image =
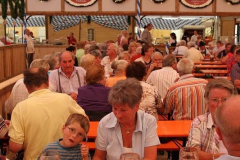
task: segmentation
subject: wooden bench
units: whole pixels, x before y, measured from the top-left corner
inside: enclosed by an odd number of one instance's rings
[[[176,145],[173,141],[169,141],[169,142],[162,144],[158,145],[157,148],[158,151],[178,151],[179,149],[178,145]],[[87,142],[86,144],[89,148],[89,150],[94,150],[96,149],[95,142]]]

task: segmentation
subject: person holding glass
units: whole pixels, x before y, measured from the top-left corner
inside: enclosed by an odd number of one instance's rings
[[[119,81],[112,87],[108,97],[109,102],[112,106],[113,112],[104,117],[99,123],[97,131],[96,148],[93,160],[119,160],[121,154],[126,153],[130,153],[134,152],[140,156],[140,159],[148,160],[155,160],[157,157],[157,147],[160,143],[157,133],[157,125],[155,117],[140,110],[139,109],[139,104],[141,100],[143,91],[140,83],[137,79],[129,78],[128,79]]]
[[[215,127],[214,113],[216,109],[217,108],[223,104],[231,95],[233,95],[237,94],[237,92],[235,86],[229,80],[221,78],[216,79],[212,80],[206,85],[205,91],[205,95],[204,96],[206,100],[208,108],[208,112],[195,118],[192,123],[190,132],[188,137],[188,141],[186,145],[188,147],[194,147],[198,149],[199,153],[199,160],[211,160],[217,158],[221,155],[223,154],[227,154],[227,151],[222,142],[219,138],[216,132]]]

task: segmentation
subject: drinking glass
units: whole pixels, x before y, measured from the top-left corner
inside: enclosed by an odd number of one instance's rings
[[[123,153],[122,155],[121,153],[120,160],[140,160],[140,158],[138,154],[134,153]]]
[[[47,151],[43,151],[40,156],[40,160],[60,160],[60,157],[58,152],[57,151],[49,150]]]
[[[179,160],[199,160],[198,154],[198,150],[196,148],[190,147],[184,147],[180,149],[179,156]]]

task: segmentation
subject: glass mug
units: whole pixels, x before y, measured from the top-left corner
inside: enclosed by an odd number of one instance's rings
[[[57,151],[49,150],[47,151],[43,151],[40,156],[40,160],[60,160],[60,156],[58,152]]]
[[[199,160],[198,154],[198,150],[196,148],[190,147],[184,147],[180,149],[179,156],[179,160]]]
[[[140,160],[140,158],[138,154],[134,153],[123,153],[122,155],[121,153],[120,160]]]

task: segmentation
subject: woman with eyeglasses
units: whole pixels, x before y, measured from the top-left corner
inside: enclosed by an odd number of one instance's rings
[[[199,156],[199,160],[212,160],[217,158],[221,155],[223,154],[227,154],[227,151],[222,142],[219,138],[215,130],[215,126],[214,113],[217,107],[221,106],[231,95],[233,95],[237,94],[237,92],[235,86],[229,80],[221,78],[216,79],[212,80],[206,85],[205,91],[205,95],[204,95],[208,109],[208,112],[195,118],[192,123],[190,132],[188,138],[187,147],[194,147],[198,149]]]

